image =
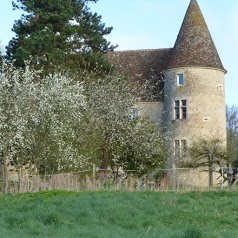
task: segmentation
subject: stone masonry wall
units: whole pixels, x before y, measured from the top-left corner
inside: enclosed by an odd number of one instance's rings
[[[168,132],[170,131],[172,140],[179,139],[186,139],[189,144],[201,137],[211,138],[214,137],[219,137],[226,142],[226,114],[224,78],[224,72],[220,70],[209,68],[198,68],[194,67],[188,68],[182,68],[167,70],[164,74],[165,81],[164,118]],[[174,100],[187,100],[187,119],[176,120],[174,116]],[[184,86],[177,86],[177,74],[184,74]]]
[[[147,116],[153,121],[159,125],[163,124],[162,123],[162,119],[163,103],[162,101],[157,101],[159,102],[140,102],[136,103],[135,108],[138,108],[139,112],[139,116]]]

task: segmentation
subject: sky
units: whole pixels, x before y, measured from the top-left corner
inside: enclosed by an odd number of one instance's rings
[[[102,21],[107,27],[112,26],[114,31],[106,38],[113,44],[118,46],[117,50],[152,49],[173,47],[190,0],[98,0],[98,2],[90,4],[91,10],[102,16]],[[226,102],[229,106],[234,105],[238,106],[238,14],[238,0],[197,0],[201,9],[213,39],[221,59],[226,70],[228,71],[225,77],[226,93]],[[21,12],[12,10],[11,0],[1,0],[0,7],[0,42],[4,48],[15,34],[11,31],[14,21],[20,18]]]

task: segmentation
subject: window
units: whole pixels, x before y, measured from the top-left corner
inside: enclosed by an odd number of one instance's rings
[[[184,75],[182,74],[177,74],[177,86],[183,86],[184,84]]]
[[[174,119],[186,119],[187,117],[187,101],[185,100],[175,100],[174,105]]]
[[[139,112],[138,108],[132,108],[131,115],[131,120],[133,120],[139,117]]]
[[[181,101],[177,100],[175,102],[175,109],[174,107],[175,111],[175,119],[180,119],[180,102]]]
[[[179,140],[175,140],[175,158],[180,158],[180,141]]]
[[[174,146],[175,152],[174,150],[175,156],[175,158],[178,159],[185,159],[187,156],[187,141],[185,140],[175,140],[174,142]]]
[[[181,112],[182,116],[181,114],[182,119],[186,119],[187,115],[187,104],[186,100],[181,100]]]
[[[181,140],[181,154],[182,158],[186,158],[187,154],[187,141],[185,140]]]

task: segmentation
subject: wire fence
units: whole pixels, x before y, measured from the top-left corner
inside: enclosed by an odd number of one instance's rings
[[[7,189],[4,179],[1,181],[0,192],[9,192],[13,193],[45,191],[50,190],[67,190],[71,191],[94,190],[114,190],[137,191],[184,191],[207,190],[209,186],[209,172],[204,168],[176,168],[174,165],[172,168],[164,169],[158,169],[151,175],[142,177],[138,177],[134,174],[139,171],[133,170],[105,170],[97,168],[94,164],[91,169],[73,172],[47,175],[37,175],[29,176],[26,174],[18,175],[16,179],[9,180]],[[221,189],[226,188],[228,184],[220,174],[215,170],[213,173],[213,188],[217,188]],[[234,182],[236,183],[238,179]]]

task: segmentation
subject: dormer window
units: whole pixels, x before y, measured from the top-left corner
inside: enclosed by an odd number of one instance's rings
[[[184,84],[184,75],[182,74],[177,74],[177,86],[183,86]]]

